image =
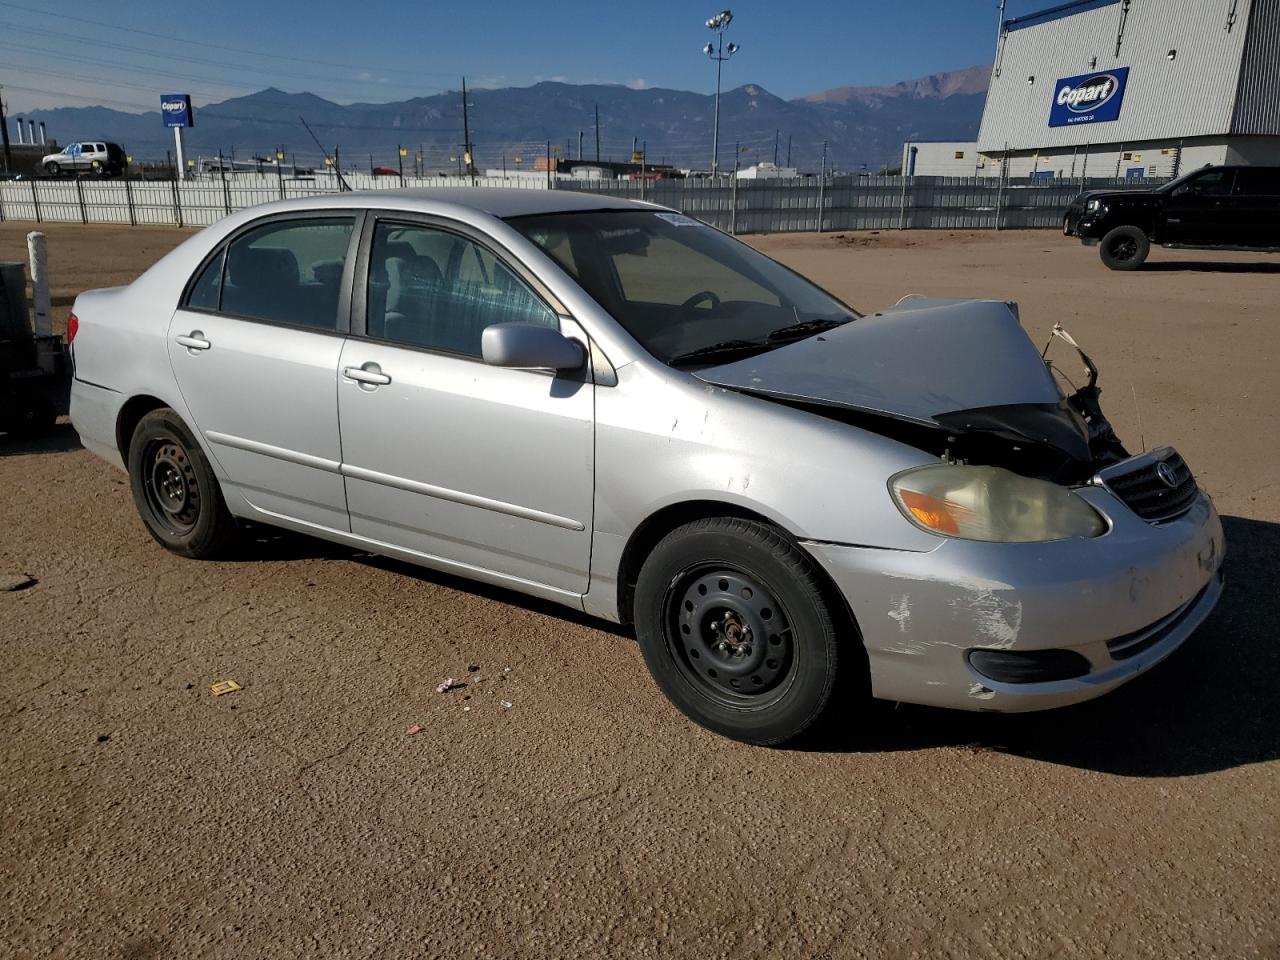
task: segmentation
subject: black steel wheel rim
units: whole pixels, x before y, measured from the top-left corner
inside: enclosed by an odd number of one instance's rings
[[[199,517],[201,498],[198,481],[188,453],[181,444],[171,438],[163,438],[150,442],[143,459],[144,475],[142,479],[147,502],[152,518],[175,535],[184,535],[191,532]]]
[[[774,703],[784,695],[794,678],[796,666],[795,636],[791,618],[774,593],[755,576],[725,563],[708,563],[689,568],[673,580],[664,601],[664,631],[669,651],[682,676],[704,695],[723,705],[742,708],[759,708]]]
[[[1118,261],[1129,261],[1135,258],[1137,254],[1137,245],[1136,241],[1128,237],[1124,237],[1113,241],[1111,248],[1112,257]]]

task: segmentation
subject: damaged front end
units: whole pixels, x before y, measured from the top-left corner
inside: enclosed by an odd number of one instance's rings
[[[1002,467],[1022,475],[1066,485],[1085,483],[1101,469],[1129,456],[1101,409],[1097,367],[1065,330],[1056,325],[1050,343],[1059,338],[1076,349],[1087,370],[1087,383],[1068,394],[1059,386],[1045,351],[1037,350],[1020,326],[1015,304],[993,301],[961,301],[908,298],[894,307],[777,351],[698,372],[701,379],[857,426],[923,450],[949,462]]]

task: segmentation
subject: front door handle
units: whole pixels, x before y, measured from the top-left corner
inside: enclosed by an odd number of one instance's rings
[[[199,330],[193,330],[189,335],[179,335],[175,337],[177,343],[185,347],[190,351],[201,351],[210,349],[211,345],[210,341],[204,338],[204,334]]]
[[[390,384],[393,378],[382,372],[377,363],[369,362],[359,367],[344,367],[343,372],[344,377],[364,385],[376,386]]]

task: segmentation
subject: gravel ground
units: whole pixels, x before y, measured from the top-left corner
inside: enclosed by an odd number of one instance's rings
[[[731,743],[690,725],[656,693],[629,634],[535,601],[295,536],[261,536],[228,562],[196,563],[165,554],[143,531],[122,476],[83,451],[69,424],[41,444],[0,443],[0,575],[31,575],[36,583],[0,594],[1,803],[7,856],[0,863],[0,955],[137,958],[350,956],[577,957],[1280,957],[1280,647],[1280,481],[1276,480],[1280,261],[1262,256],[1158,253],[1138,275],[1106,272],[1093,252],[1052,233],[912,233],[766,237],[751,241],[866,310],[914,293],[1013,298],[1037,341],[1061,320],[1101,365],[1105,406],[1129,444],[1176,443],[1224,513],[1229,548],[1226,596],[1207,625],[1172,659],[1109,698],[1055,713],[1004,717],[881,705],[805,749],[769,751]],[[47,226],[58,323],[79,289],[127,281],[186,234],[173,229]],[[22,259],[25,224],[0,224],[0,259]],[[207,686],[228,677],[244,689],[214,699]],[[435,685],[449,675],[475,682],[440,695]]]

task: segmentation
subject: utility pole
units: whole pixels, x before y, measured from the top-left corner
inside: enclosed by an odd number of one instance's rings
[[[471,177],[473,187],[475,184],[475,171],[472,160],[472,147],[469,132],[469,120],[465,76],[462,79],[462,101],[464,128],[464,143],[463,148],[466,171]]]
[[[791,136],[789,133],[788,140],[786,159],[786,164],[788,168],[792,165],[791,164],[792,134]]]
[[[578,160],[583,161],[583,149],[584,131],[580,130],[578,140],[579,149],[578,150]]]
[[[773,165],[777,168],[779,144],[780,130],[776,128],[775,133],[775,142],[773,156]]]
[[[3,152],[4,172],[8,174],[12,165],[11,149],[4,104],[2,92],[4,88],[0,84],[0,135],[3,139]]]
[[[595,159],[597,163],[600,161],[600,132],[599,115],[598,102],[595,106]]]

